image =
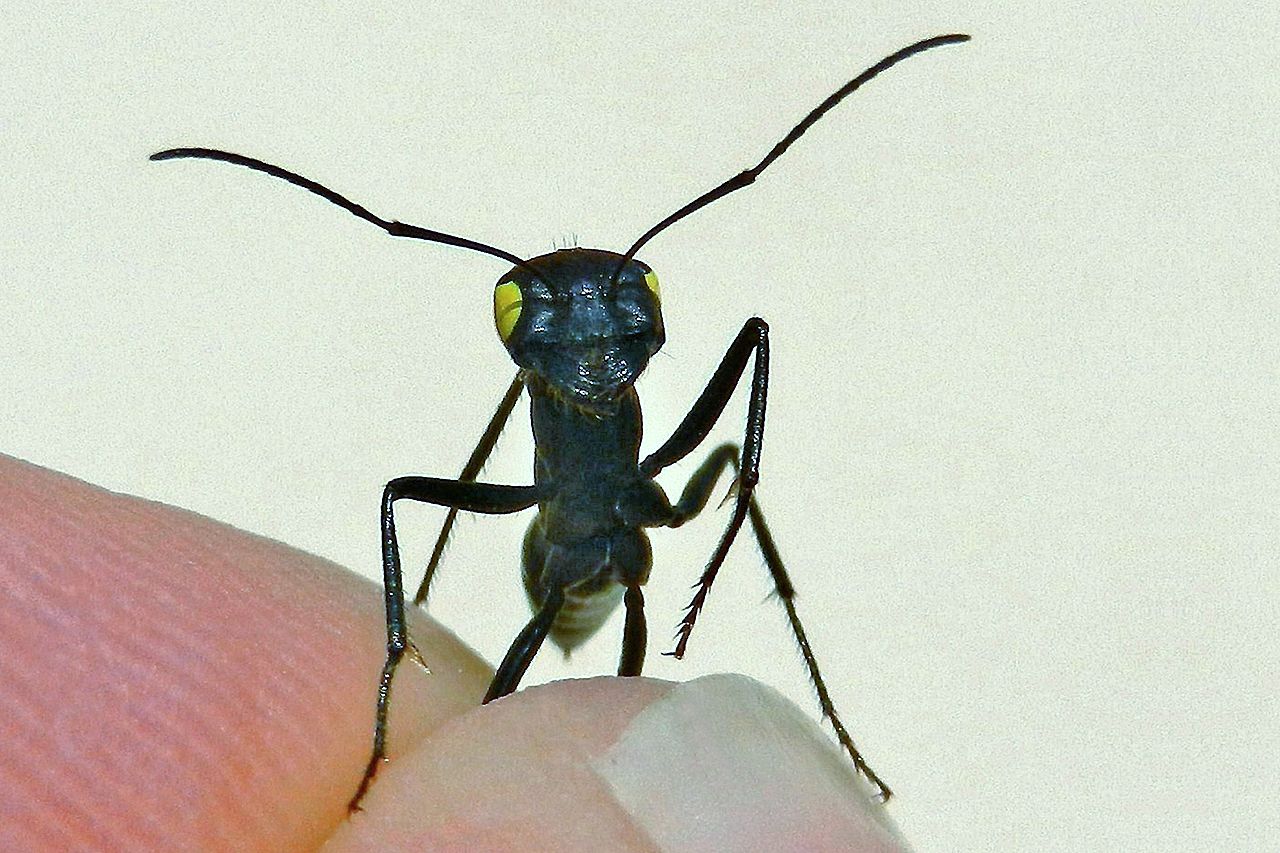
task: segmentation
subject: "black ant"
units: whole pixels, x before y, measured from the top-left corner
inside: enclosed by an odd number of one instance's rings
[[[423,603],[458,510],[502,515],[538,506],[523,543],[523,581],[534,614],[500,664],[483,702],[513,693],[546,637],[567,651],[592,636],[621,601],[626,606],[619,676],[639,676],[645,657],[647,633],[642,590],[651,568],[651,550],[644,527],[679,527],[703,510],[720,475],[731,466],[737,475],[733,512],[679,625],[673,657],[682,658],[700,610],[735,537],[748,518],[806,664],[822,710],[858,771],[876,787],[881,802],[892,796],[889,788],[867,765],[839,719],[794,606],[794,590],[753,492],[759,478],[768,382],[769,328],[758,316],[747,320],[703,391],[671,436],[643,460],[639,457],[642,415],[634,383],[665,339],[658,282],[653,270],[634,256],[651,238],[686,216],[751,183],[829,110],[866,82],[903,59],[933,47],[967,41],[968,35],[952,34],[925,39],[900,50],[859,74],[818,105],[755,165],[691,201],[648,230],[624,253],[584,248],[564,249],[527,260],[484,243],[379,217],[337,193],[295,173],[247,156],[206,148],[176,148],[156,153],[149,159],[200,158],[225,161],[272,175],[308,190],[395,235],[448,244],[488,254],[513,264],[494,290],[495,325],[519,371],[458,479],[413,476],[396,478],[385,486],[381,509],[382,552],[388,632],[387,656],[379,684],[373,752],[350,808],[356,809],[384,757],[390,692],[395,670],[406,653],[417,656],[406,627],[402,576],[392,508],[397,500],[408,499],[450,508],[414,602]],[[481,483],[475,480],[524,389],[529,391],[535,444],[534,485],[519,486]],[[750,360],[753,370],[743,446],[724,444],[712,450],[673,505],[654,477],[698,448],[722,413]]]

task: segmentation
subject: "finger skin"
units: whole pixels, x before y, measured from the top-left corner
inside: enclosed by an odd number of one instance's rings
[[[729,685],[703,678],[681,686],[648,679],[598,678],[545,685],[478,707],[493,671],[417,608],[410,608],[410,629],[431,673],[405,662],[395,683],[389,762],[351,820],[345,809],[370,753],[375,690],[386,641],[380,589],[337,565],[178,509],[114,493],[0,455],[0,850],[329,850],[718,850],[901,850],[852,781],[851,768],[805,715],[743,678]]]
[[[591,766],[593,760],[611,746],[638,713],[671,690],[672,683],[649,679],[618,679],[610,677],[567,681],[530,688],[457,718],[387,769],[379,785],[371,792],[363,812],[342,827],[325,848],[325,853],[402,850],[463,851],[607,851],[625,853],[654,849]]]
[[[6,457],[0,457],[0,827],[0,850],[314,850],[341,822],[370,750],[375,691],[385,643],[380,589],[331,563],[178,509],[116,494]],[[491,674],[485,663],[419,613],[411,628],[431,667],[430,677],[409,663],[394,685],[392,755],[441,722],[475,706]]]
[[[343,826],[324,849],[325,853],[380,853],[391,850],[585,853],[749,853],[900,852],[906,848],[846,759],[806,715],[770,688],[741,676],[714,675],[679,684],[640,678],[597,677],[532,687],[443,724],[390,767],[362,813]]]

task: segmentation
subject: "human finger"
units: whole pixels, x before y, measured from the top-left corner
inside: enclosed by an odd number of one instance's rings
[[[900,851],[905,849],[881,807],[871,801],[869,788],[811,719],[775,691],[745,677],[720,675],[677,684],[641,678],[594,678],[533,687],[453,719],[433,731],[390,767],[367,799],[364,811],[338,830],[324,853],[397,850],[574,851],[663,851],[667,853],[758,851]]]
[[[313,850],[341,823],[369,753],[376,682],[385,643],[380,592],[374,585],[327,561],[178,509],[111,492],[7,457],[0,457],[0,812],[0,848],[30,850],[103,849]],[[411,663],[401,667],[392,713],[393,752],[478,703],[491,673],[485,664],[438,625],[414,611],[410,626],[418,646],[433,661],[429,678]]]

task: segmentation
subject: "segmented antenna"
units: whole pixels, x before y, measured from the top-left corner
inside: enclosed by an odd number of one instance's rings
[[[470,239],[393,220],[384,220],[358,204],[312,180],[278,166],[250,157],[222,150],[194,147],[167,149],[151,155],[149,159],[155,161],[184,158],[204,159],[227,162],[271,175],[307,190],[361,218],[379,227],[393,236],[417,239],[454,246],[494,256],[536,273],[525,260],[504,250]]]
[[[751,185],[762,172],[777,159],[818,120],[851,93],[876,76],[906,58],[934,47],[968,41],[970,36],[963,34],[949,34],[928,38],[901,49],[865,70],[822,102],[806,116],[754,166],[725,181],[677,210],[646,231],[625,253],[613,277],[615,281],[623,268],[650,239],[683,218],[733,192]],[[156,161],[184,158],[205,159],[226,162],[268,174],[300,187],[379,227],[391,235],[455,246],[499,258],[538,275],[526,260],[499,248],[466,238],[393,220],[382,219],[364,207],[306,177],[258,159],[222,150],[197,147],[184,147],[164,150],[151,155],[149,159]]]
[[[759,163],[731,178],[685,205],[659,222],[642,235],[627,251],[619,268],[619,272],[650,239],[671,225],[700,209],[733,192],[751,185],[762,172],[777,159],[819,119],[846,97],[867,82],[904,59],[934,47],[968,41],[970,36],[963,34],[949,34],[932,37],[910,45],[881,60],[851,80],[817,106],[771,149]]]

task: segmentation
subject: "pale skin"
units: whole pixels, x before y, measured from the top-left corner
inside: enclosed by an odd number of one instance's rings
[[[411,612],[411,631],[431,673],[406,664],[395,684],[390,757],[359,813],[348,820],[346,808],[371,747],[374,690],[386,642],[380,592],[373,584],[332,563],[178,509],[113,493],[10,458],[0,456],[0,815],[0,849],[373,850],[902,850],[874,820],[875,806],[827,760],[830,742],[797,750],[818,757],[813,771],[766,758],[751,763],[757,745],[779,740],[705,714],[682,725],[678,733],[697,759],[693,769],[633,768],[620,750],[644,756],[667,708],[715,701],[716,690],[646,679],[593,678],[538,687],[479,708],[492,671],[488,665],[422,612]],[[736,786],[722,802],[707,806],[697,771]],[[808,731],[785,712],[776,714],[782,736],[807,745]],[[660,809],[619,793],[617,784],[674,798]],[[681,805],[698,817],[684,833]],[[723,743],[727,727],[743,743]],[[767,699],[758,713],[775,714]]]

